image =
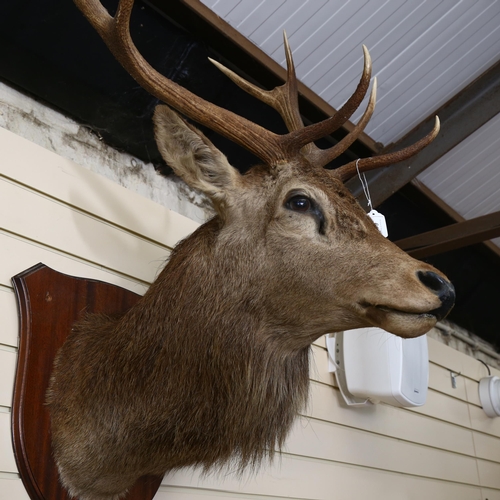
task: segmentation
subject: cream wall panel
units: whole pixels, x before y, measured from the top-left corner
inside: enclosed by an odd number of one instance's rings
[[[467,378],[464,379],[468,402],[477,406],[481,407],[481,403],[479,397],[479,384],[476,380],[472,380]],[[488,376],[486,372],[484,376]]]
[[[471,379],[478,381],[487,375],[487,369],[482,363],[475,359],[451,348],[432,338],[428,338],[429,354],[430,360],[435,363]],[[490,367],[492,375],[496,375],[500,376],[500,370]]]
[[[16,352],[4,350],[0,345],[0,406],[11,407],[12,399],[17,358]]]
[[[500,490],[500,464],[488,461],[482,460],[477,460],[478,464],[478,469],[481,486],[498,489]]]
[[[41,262],[56,270],[67,274],[110,282],[140,294],[144,293],[146,289],[145,284],[138,282],[119,274],[104,270],[98,266],[82,261],[76,257],[63,254],[55,249],[50,249],[31,241],[4,233],[0,229],[0,244],[1,254],[8,257],[3,259],[0,269],[0,284],[11,287],[11,277]]]
[[[195,230],[199,224],[128,190],[105,178],[0,127],[0,149],[2,157],[0,175],[31,187],[67,204],[77,208],[171,248],[180,240]]]
[[[411,411],[382,404],[353,409],[346,406],[343,402],[339,391],[312,381],[311,386],[311,399],[306,414],[315,418],[339,424],[372,432],[378,434],[468,455],[474,456],[474,445],[472,437],[472,433],[469,429],[454,425],[445,421],[428,418],[423,418],[417,413]]]
[[[468,409],[469,405],[464,402],[432,390],[428,390],[427,399],[425,405],[418,407],[408,408],[408,410],[417,413],[459,425],[465,427],[470,427],[470,421]]]
[[[209,500],[240,500],[244,499],[251,500],[268,500],[293,499],[297,497],[286,496],[288,497],[276,496],[271,497],[266,495],[249,495],[237,493],[233,493],[217,490],[214,491],[206,489],[174,487],[162,485],[155,497],[155,500],[200,500],[201,498]],[[479,490],[474,490],[470,492],[470,497],[464,497],[473,500],[479,499],[486,500],[500,500],[500,491],[482,488]],[[329,500],[343,500],[345,499],[333,493]],[[447,500],[446,496],[438,500]],[[428,497],[432,500],[437,497]],[[403,498],[414,498],[409,496]],[[359,498],[368,498],[366,496]],[[370,495],[369,498],[375,498]]]
[[[367,498],[385,500],[441,500],[445,499],[462,500],[479,499],[480,491],[479,487],[394,473],[378,470],[341,464],[320,460],[283,455],[273,466],[265,468],[254,477],[246,473],[240,480],[233,474],[224,474],[204,476],[199,470],[184,469],[165,477],[163,485],[210,489],[216,491],[239,492],[248,495],[263,495],[316,500],[357,499]]]
[[[0,344],[14,347],[18,345],[18,329],[17,308],[14,293],[10,288],[0,286],[0,315],[1,319],[0,326]]]
[[[285,462],[295,465],[299,457],[291,457],[288,453],[299,453],[305,455],[312,453],[316,456],[328,460],[304,460],[301,479],[305,482],[301,489],[307,488],[309,482],[305,476],[312,471],[308,470],[330,461],[330,476],[337,467],[344,467],[337,463],[350,459],[354,463],[364,465],[372,463],[374,468],[379,469],[394,467],[393,471],[411,474],[406,478],[412,482],[414,476],[421,473],[457,482],[477,483],[477,474],[474,460],[459,456],[455,456],[430,449],[411,449],[407,443],[395,441],[389,449],[384,443],[380,448],[373,440],[381,437],[367,435],[361,438],[358,430],[336,428],[322,429],[326,424],[322,422],[301,422],[297,424],[288,446],[288,452],[269,469],[265,468],[254,478],[247,476],[240,482],[236,474],[230,474],[227,479],[215,475],[208,478],[209,483],[214,479],[223,490],[228,480],[231,486],[228,491],[243,491],[249,494],[269,494],[268,480],[274,485],[272,494],[297,497],[281,483],[289,480],[290,472]],[[1,471],[17,472],[10,443],[10,413],[0,413],[0,438],[3,452],[0,459]],[[207,488],[206,479],[196,471],[185,470],[177,473],[183,478],[181,484],[185,486],[193,486],[185,483],[186,474],[199,477],[196,484]],[[492,476],[495,470],[485,462],[483,469],[485,480],[482,484],[491,487],[495,484]],[[255,482],[255,488],[266,487],[261,491],[256,491],[254,487],[247,489],[247,482]],[[163,484],[179,484],[177,479],[172,483],[169,475]],[[323,487],[325,495],[321,498],[327,498],[328,478]],[[296,496],[302,498],[304,493]],[[395,451],[394,446],[400,449]]]
[[[159,265],[164,261],[169,252],[166,247],[153,244],[124,230],[102,222],[92,216],[67,207],[33,191],[18,186],[7,181],[0,181],[0,213],[2,213],[2,226],[4,230],[35,241],[43,245],[80,258],[120,273],[148,282],[153,281]]]
[[[348,464],[354,464],[377,469],[451,481],[479,485],[479,479],[475,463],[475,458],[449,452],[375,434],[361,430],[310,419],[301,419],[295,424],[293,432],[286,444],[285,452],[298,456],[314,457],[326,460]]]
[[[474,443],[477,456],[484,459],[499,463],[500,465],[500,438],[495,438],[489,435],[474,431],[473,434]]]
[[[173,487],[162,485],[155,496],[154,500],[234,500],[241,500],[245,499],[252,500],[276,500],[285,499],[289,500],[293,497],[288,497],[275,496],[271,497],[266,495],[252,495],[250,496],[237,493],[231,493],[218,490],[219,491],[214,491],[198,488],[191,488]]]
[[[310,376],[311,380],[315,380],[322,383],[329,385],[333,385],[333,378],[332,374],[328,372],[327,367],[328,358],[327,357],[327,353],[325,349],[317,346],[318,345],[313,345],[311,350],[310,365]]]
[[[456,424],[465,427],[470,427],[470,421],[468,411],[468,406],[467,402],[454,397],[450,397],[446,394],[432,389],[432,381],[430,381],[426,404],[420,407],[409,408],[406,410],[417,412],[427,416]],[[314,375],[312,380],[317,380],[335,387],[337,386],[334,376],[330,374],[330,380],[328,383],[328,374],[324,374],[321,378]],[[372,411],[376,412],[383,411],[378,409],[388,405],[375,405],[360,409],[356,409],[357,412],[366,411]]]
[[[319,337],[313,344],[323,348],[326,349],[326,336],[322,335],[324,336]]]
[[[431,362],[429,364],[429,387],[435,390],[461,400],[463,401],[467,401],[466,383],[464,376],[458,376],[455,378],[456,384],[456,388],[452,388],[451,371]]]
[[[444,412],[440,411],[439,393],[463,401],[465,403],[471,403],[467,399],[467,394],[465,390],[466,383],[468,382],[474,386],[476,395],[478,386],[477,382],[457,376],[457,389],[453,389],[451,382],[450,371],[429,362],[429,369],[430,375],[428,388],[429,388],[428,396],[434,403],[426,408],[427,404],[418,408],[409,408],[408,410],[418,411],[434,418],[438,418]],[[311,370],[310,379],[338,388],[338,383],[333,373],[319,373],[315,370]],[[455,423],[464,426],[469,427],[469,421],[467,418],[466,405],[459,405],[455,408],[460,408],[459,414],[455,415]],[[315,356],[316,366],[319,364],[322,356],[321,352],[316,351]],[[453,403],[446,399],[446,407],[453,406]],[[480,407],[478,395],[476,396],[477,403]],[[325,360],[327,355],[325,351]],[[329,362],[326,359],[325,363]],[[381,408],[381,405],[376,406]]]
[[[2,472],[17,473],[17,468],[12,447],[10,427],[11,421],[11,416],[10,412],[0,412],[0,471]]]
[[[470,411],[471,427],[475,430],[497,437],[500,437],[500,418],[491,418],[486,415],[482,408],[471,405],[469,407]]]
[[[481,495],[482,493],[481,499],[484,500],[500,500],[500,490],[494,490],[485,488],[481,488]]]
[[[20,478],[14,474],[12,478],[4,477],[0,476],[0,499],[5,500],[31,500],[25,489]]]

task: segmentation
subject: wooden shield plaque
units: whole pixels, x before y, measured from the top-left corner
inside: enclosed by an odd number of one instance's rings
[[[123,313],[137,301],[139,296],[132,292],[104,282],[73,277],[59,273],[41,263],[13,277],[18,304],[20,324],[20,343],[12,412],[12,428],[14,449],[17,465],[25,487],[32,500],[69,500],[70,496],[59,482],[57,469],[52,456],[51,447],[49,414],[44,402],[55,356],[70,332],[73,324],[83,313],[98,312],[112,315]],[[163,478],[153,477],[144,477],[133,487],[125,498],[129,500],[152,500]]]

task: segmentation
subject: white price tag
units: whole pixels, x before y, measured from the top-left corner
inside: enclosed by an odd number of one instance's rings
[[[388,236],[387,224],[386,223],[385,216],[382,214],[373,209],[367,214],[370,218],[371,218],[377,227],[384,237]]]

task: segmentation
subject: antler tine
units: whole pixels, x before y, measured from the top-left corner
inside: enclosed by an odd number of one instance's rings
[[[378,156],[353,161],[331,172],[343,182],[347,181],[357,173],[356,164],[358,161],[358,168],[360,172],[364,172],[403,161],[415,155],[423,149],[433,141],[439,132],[440,128],[440,120],[436,115],[434,127],[431,132],[414,144],[399,151]]]
[[[313,141],[332,133],[343,125],[360,105],[367,91],[371,77],[371,59],[368,49],[363,44],[364,60],[364,66],[362,76],[354,93],[334,115],[320,122],[304,127],[299,110],[298,99],[297,80],[291,51],[285,31],[284,34],[284,43],[287,66],[287,79],[284,84],[269,91],[262,89],[247,81],[216,61],[210,59],[213,64],[237,85],[249,94],[274,108],[282,117],[290,133],[282,137],[288,149],[297,151],[301,150],[307,156],[312,155],[317,157],[316,150],[322,151],[314,146]]]
[[[272,107],[280,114],[290,132],[298,130],[304,127],[302,119],[299,111],[298,100],[297,82],[293,60],[286,33],[284,32],[284,42],[287,65],[287,79],[284,84],[271,90],[264,90],[249,82],[218,62],[210,58],[209,59],[216,67],[244,91]]]
[[[130,36],[129,23],[134,0],[121,0],[115,17],[110,16],[99,0],[74,0],[77,6],[94,27],[118,61],[145,90],[190,118],[233,141],[245,148],[267,163],[272,164],[288,159],[294,152],[287,149],[288,145],[280,136],[228,110],[219,107],[199,97],[173,82],[159,73],[144,59],[135,46]]]
[[[300,113],[298,101],[298,83],[291,49],[287,38],[286,31],[283,32],[285,54],[287,66],[287,80],[283,86],[282,85],[283,90],[280,94],[284,99],[282,116],[289,131],[290,132],[302,129],[304,126]]]
[[[308,144],[308,149],[304,148],[303,152],[308,156],[309,152],[313,150],[313,156],[315,156],[317,151],[322,151],[313,144],[313,141],[332,133],[343,125],[360,105],[364,98],[368,89],[371,77],[371,58],[368,49],[363,44],[364,60],[364,66],[362,75],[356,89],[349,99],[344,104],[333,116],[315,124],[309,125],[304,128],[302,132],[296,132],[289,134],[289,140],[294,141],[296,145],[299,149]]]
[[[359,136],[361,134],[368,123],[374,111],[376,101],[377,79],[374,77],[372,90],[367,107],[363,115],[353,130],[334,146],[325,150],[315,147],[308,152],[307,157],[313,164],[319,167],[323,167],[344,152]]]

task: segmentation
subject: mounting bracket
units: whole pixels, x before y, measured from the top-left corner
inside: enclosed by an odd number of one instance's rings
[[[20,475],[31,500],[69,500],[70,496],[58,481],[58,472],[52,456],[49,413],[45,403],[45,396],[56,354],[70,332],[73,323],[85,313],[96,312],[114,315],[123,313],[137,301],[139,296],[134,293],[114,285],[94,280],[73,277],[57,272],[42,264],[38,264],[12,278],[18,303],[20,326],[20,342],[12,411],[12,428],[14,452]],[[140,479],[123,500],[152,500],[163,478],[149,476]]]

